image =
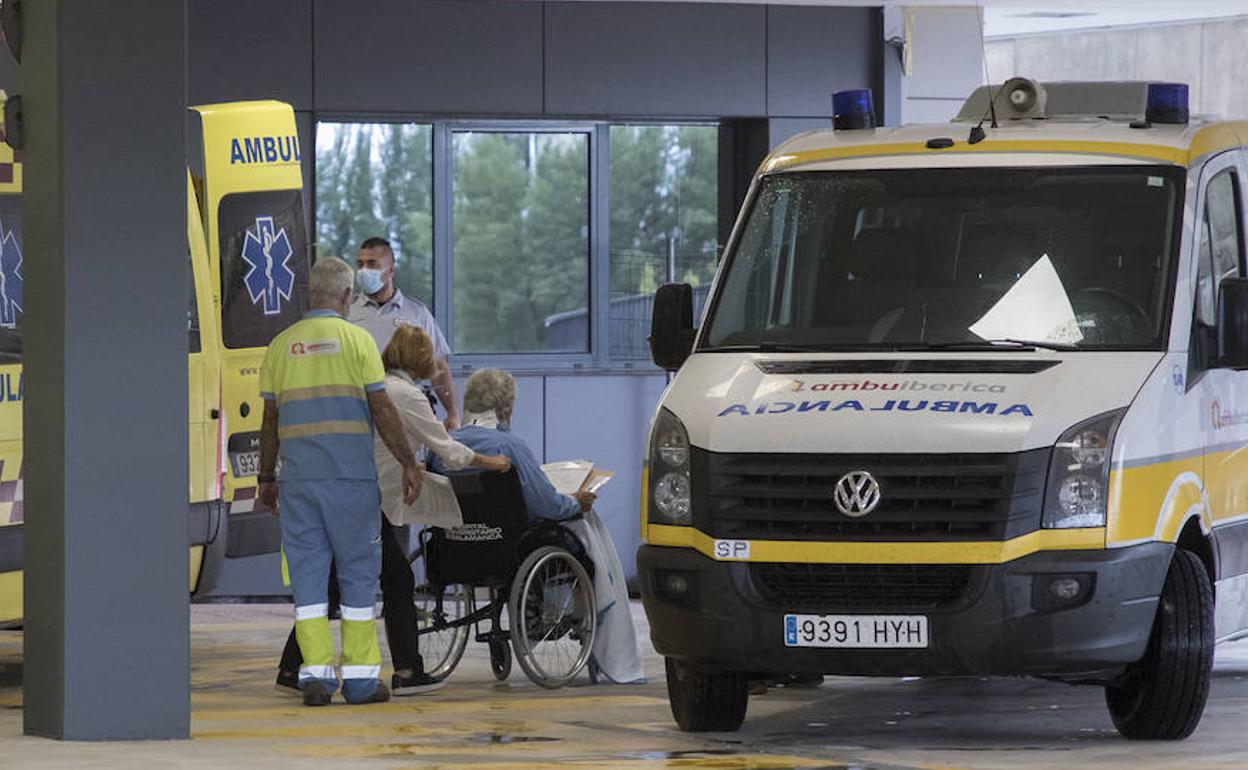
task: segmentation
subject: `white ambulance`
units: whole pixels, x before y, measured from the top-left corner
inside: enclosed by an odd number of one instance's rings
[[[783,674],[904,675],[1025,675],[1103,686],[1114,725],[1128,738],[1179,739],[1197,727],[1208,694],[1213,645],[1248,630],[1248,275],[1245,264],[1248,124],[1188,119],[1186,85],[1159,83],[1039,83],[1018,79],[973,93],[952,124],[874,129],[868,92],[838,93],[833,130],[806,133],[777,148],[758,172],[695,330],[691,288],[666,285],[656,296],[651,344],[658,365],[677,371],[651,425],[641,516],[640,581],[654,645],[666,658],[671,710],[683,730],[735,730],[744,719],[750,680]]]

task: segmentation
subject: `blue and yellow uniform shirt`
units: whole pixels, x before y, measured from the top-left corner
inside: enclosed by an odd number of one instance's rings
[[[329,310],[314,310],[274,338],[266,351],[260,374],[261,397],[277,403],[280,473],[282,481],[345,479],[375,480],[376,474],[373,452],[372,422],[366,393],[384,389],[384,368],[372,335]]]

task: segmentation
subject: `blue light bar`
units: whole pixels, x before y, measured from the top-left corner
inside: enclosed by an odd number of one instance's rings
[[[833,117],[833,127],[837,130],[848,130],[871,129],[876,127],[872,96],[870,89],[857,89],[845,91],[834,92],[832,97]]]
[[[1147,122],[1158,124],[1187,124],[1189,120],[1189,102],[1188,85],[1181,83],[1149,83],[1148,90],[1146,117]]]

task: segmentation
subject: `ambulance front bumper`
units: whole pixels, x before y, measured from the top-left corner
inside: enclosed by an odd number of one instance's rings
[[[1144,655],[1174,545],[1151,543],[1113,550],[1043,551],[1002,564],[965,566],[951,565],[781,565],[715,561],[691,549],[643,545],[638,552],[639,582],[655,648],[660,653],[705,669],[763,674],[796,673],[891,676],[984,675],[1031,675],[1104,682]],[[926,649],[824,648],[785,646],[785,614],[811,615],[926,616],[928,625]],[[947,580],[952,570],[963,570],[943,602],[930,590],[934,580]],[[905,582],[880,585],[881,573],[889,580],[902,573],[926,605],[907,604]],[[881,597],[877,607],[868,604],[873,590]],[[861,593],[853,588],[856,574],[864,581]],[[776,583],[775,575],[801,578]]]

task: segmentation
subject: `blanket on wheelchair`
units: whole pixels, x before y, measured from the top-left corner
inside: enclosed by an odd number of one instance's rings
[[[645,679],[641,652],[632,618],[624,572],[610,533],[599,516],[592,509],[581,519],[564,524],[574,532],[585,546],[594,565],[594,593],[598,603],[597,630],[592,652],[592,663],[603,677],[613,683],[623,684],[644,683]]]

